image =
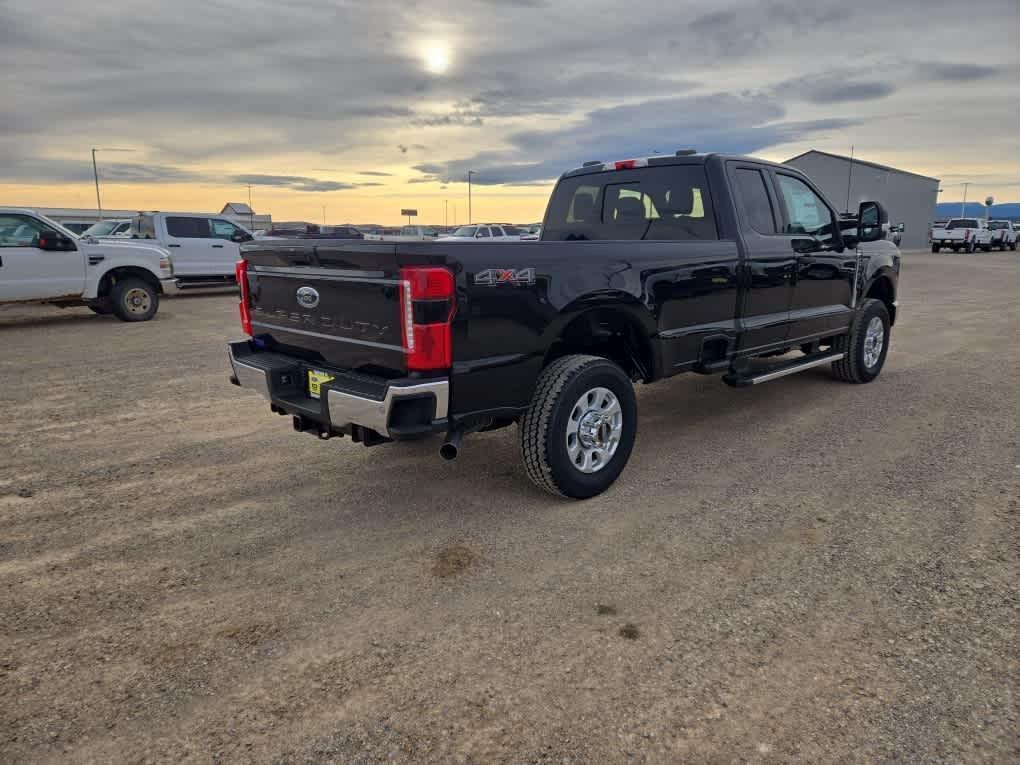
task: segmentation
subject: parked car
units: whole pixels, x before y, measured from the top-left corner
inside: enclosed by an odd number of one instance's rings
[[[253,241],[243,246],[239,270],[241,326],[247,337],[228,346],[233,383],[262,393],[275,413],[291,415],[295,429],[325,438],[344,435],[366,445],[445,434],[440,455],[454,459],[466,434],[518,424],[525,472],[542,489],[573,498],[591,497],[609,488],[626,465],[637,434],[637,405],[632,380],[649,383],[681,372],[724,373],[723,381],[738,388],[829,365],[837,379],[857,383],[873,381],[882,371],[896,314],[900,251],[884,237],[888,218],[879,202],[862,202],[854,231],[843,233],[835,208],[803,173],[791,167],[741,156],[683,154],[586,166],[563,174],[550,197],[540,241],[487,246],[472,225],[461,238],[437,243],[371,243],[324,245],[298,242]],[[881,418],[880,405],[865,417]]]
[[[525,227],[520,237],[522,241],[538,241],[541,237],[541,224],[534,226]]]
[[[93,224],[82,232],[80,236],[91,236],[97,238],[103,237],[124,236],[129,236],[131,228],[131,220],[111,220],[107,219]]]
[[[321,232],[323,238],[342,239],[364,239],[365,237],[363,233],[353,226],[347,225],[329,225],[322,227]]]
[[[942,247],[949,247],[954,253],[962,250],[967,253],[973,253],[977,248],[990,252],[992,235],[984,219],[976,218],[955,218],[948,220],[944,227],[933,226],[930,236],[931,252],[938,253]]]
[[[157,313],[160,296],[178,292],[169,251],[158,246],[127,240],[120,241],[79,238],[59,224],[30,210],[17,208],[0,208],[0,303],[48,303],[63,307],[85,304],[99,314],[112,313],[122,320],[132,322],[149,320]]]
[[[59,222],[62,227],[76,236],[80,236],[83,232],[93,225],[93,221],[73,221],[69,220]]]
[[[260,238],[318,239],[364,239],[364,234],[354,227],[347,225],[322,225],[304,222],[282,222],[275,223]]]
[[[461,226],[449,234],[437,238],[437,242],[468,241],[483,241],[487,242],[502,241],[520,241],[520,232],[516,227],[492,224]]]
[[[902,238],[905,231],[905,223],[900,223],[891,226],[889,230],[889,237],[893,243],[898,247],[901,247]]]
[[[1008,220],[992,220],[987,224],[992,235],[991,246],[997,247],[1001,252],[1008,248],[1015,251],[1017,248],[1018,233],[1020,233],[1020,224],[1016,224]]]
[[[396,229],[377,229],[364,237],[369,240],[386,241],[430,241],[436,239],[440,234],[434,227],[418,225],[406,225]]]
[[[175,274],[181,288],[215,286],[234,282],[236,263],[240,257],[239,245],[252,239],[252,234],[243,227],[220,216],[188,213],[155,213],[140,214],[132,220],[131,235],[134,239],[150,240],[169,250],[172,254]]]

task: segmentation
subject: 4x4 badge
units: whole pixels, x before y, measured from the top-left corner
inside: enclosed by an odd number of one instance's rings
[[[522,269],[488,269],[475,274],[473,282],[477,285],[493,286],[504,285],[533,285],[536,281],[534,268],[526,268]]]

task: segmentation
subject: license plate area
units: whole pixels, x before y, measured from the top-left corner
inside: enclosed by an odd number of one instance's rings
[[[334,380],[335,376],[320,370],[310,369],[307,371],[308,395],[314,399],[319,399],[321,395],[321,386]]]

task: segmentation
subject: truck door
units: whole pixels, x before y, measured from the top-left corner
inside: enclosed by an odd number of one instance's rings
[[[216,241],[211,245],[217,275],[229,275],[233,273],[235,265],[240,258],[240,242],[251,240],[252,236],[238,226],[229,221],[217,218],[209,219],[213,237]]]
[[[740,342],[740,351],[767,346],[785,341],[788,336],[790,309],[797,260],[789,245],[789,239],[780,233],[780,215],[777,200],[765,167],[746,163],[730,162],[728,170],[745,248],[745,258],[742,267],[742,288],[739,309],[742,332]]]
[[[171,250],[176,275],[186,277],[232,276],[234,265],[239,258],[239,249],[237,244],[216,234],[213,229],[214,221],[208,217],[192,216],[167,216],[165,219],[167,247]],[[230,227],[231,232],[241,230],[226,221],[217,221],[218,227]]]
[[[782,240],[796,261],[796,274],[793,284],[790,311],[790,340],[795,340],[823,334],[840,332],[848,326],[852,316],[851,297],[857,260],[855,251],[845,251],[839,231],[840,219],[821,194],[800,177],[774,169],[773,176],[780,204]]]
[[[81,295],[84,287],[84,267],[83,255],[74,244],[70,250],[62,251],[41,250],[38,245],[40,234],[56,235],[57,231],[36,218],[26,215],[0,213],[0,301],[31,300]]]

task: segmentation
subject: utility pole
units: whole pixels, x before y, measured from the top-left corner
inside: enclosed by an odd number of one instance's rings
[[[468,186],[469,217],[469,225],[473,222],[472,209],[472,200],[471,196],[472,188],[472,177],[475,171],[469,170],[467,174]]]
[[[101,201],[97,166],[96,159],[96,148],[92,148],[91,150],[94,173],[98,213],[100,222],[103,221],[103,215]]]
[[[456,202],[454,200],[453,207],[453,225],[456,226],[457,224]]]
[[[116,152],[130,152],[134,151],[133,149],[121,148],[99,148],[93,147],[91,150],[97,201],[97,207],[100,221],[103,221],[103,214],[100,195],[100,190],[97,166],[96,155],[97,151]]]
[[[854,146],[851,145],[849,164],[848,180],[846,204],[846,211],[848,214],[850,210],[849,203],[851,194],[854,154]]]
[[[323,226],[327,225],[326,224],[326,205],[322,205],[322,218]]]
[[[444,228],[448,227],[449,200],[444,200]]]
[[[961,217],[965,217],[965,208],[967,196],[968,188],[970,184],[969,182],[963,182],[964,190],[963,201],[961,204]]]
[[[248,203],[250,214],[250,230],[254,233],[254,212],[252,204],[252,184],[247,184],[248,190]]]

